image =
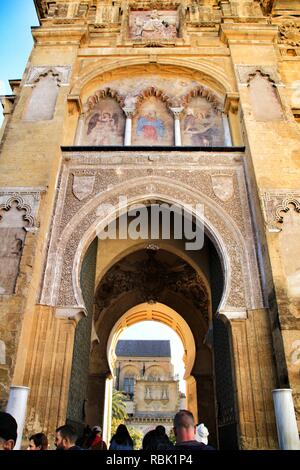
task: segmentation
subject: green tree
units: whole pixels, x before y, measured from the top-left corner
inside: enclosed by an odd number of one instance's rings
[[[128,430],[131,437],[133,441],[134,449],[136,450],[140,450],[142,446],[143,435],[141,432],[130,426],[128,426]]]
[[[112,400],[112,418],[123,421],[127,419],[126,407],[125,400],[125,395],[120,391],[114,389],[113,391]]]

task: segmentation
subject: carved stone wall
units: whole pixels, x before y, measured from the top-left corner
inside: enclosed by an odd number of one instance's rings
[[[145,196],[185,204],[204,203],[208,231],[219,247],[222,256],[225,260],[226,293],[221,306],[223,311],[240,313],[262,303],[257,273],[254,244],[251,242],[248,210],[242,164],[238,163],[234,154],[215,155],[212,166],[212,156],[199,153],[195,161],[195,155],[172,152],[172,157],[162,153],[154,158],[146,153],[128,157],[122,156],[122,171],[119,165],[121,155],[116,152],[103,154],[79,153],[67,154],[72,163],[64,165],[61,173],[60,192],[57,203],[43,287],[40,302],[55,305],[71,305],[84,306],[79,288],[73,289],[74,267],[78,265],[77,251],[80,240],[86,239],[86,243],[95,236],[95,230],[105,226],[113,215],[97,213],[100,203],[109,203],[118,207],[120,195],[126,195],[129,201],[138,199],[143,200]],[[74,195],[73,190],[74,176],[95,176],[95,182],[84,201],[79,201]],[[219,195],[225,172],[226,197]],[[94,168],[94,164],[99,165],[99,169]]]
[[[42,189],[36,188],[0,188],[0,316],[0,407],[5,408],[14,370],[17,350],[23,315],[24,305],[26,294],[32,273],[30,264],[35,251],[35,235],[38,224],[36,217],[40,201]]]

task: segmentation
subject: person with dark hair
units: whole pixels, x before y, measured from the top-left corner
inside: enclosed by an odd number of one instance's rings
[[[163,450],[169,450],[173,448],[173,445],[166,434],[165,429],[163,426],[157,426],[157,428],[146,433],[143,439],[142,448],[144,450],[152,451]]]
[[[159,442],[160,442],[158,451],[160,449],[170,449],[174,447],[168,436],[167,436],[165,427],[161,425],[158,425],[155,430],[159,438]]]
[[[122,425],[119,425],[115,434],[112,438],[110,444],[109,450],[133,450],[133,442],[131,437],[126,426],[124,424],[120,424]]]
[[[6,451],[13,450],[15,446],[17,439],[17,423],[14,417],[8,413],[4,412],[0,412],[0,450],[4,450]]]
[[[48,441],[47,436],[43,433],[39,433],[32,435],[29,439],[29,445],[27,449],[27,450],[32,451],[44,450],[48,450]]]
[[[76,445],[84,449],[86,449],[89,438],[92,432],[92,430],[88,424],[84,429],[82,434],[81,437],[78,438],[76,442]]]
[[[176,439],[176,443],[175,448],[179,448],[183,450],[216,450],[210,446],[196,440],[196,428],[193,415],[190,411],[186,410],[181,410],[174,416],[174,432]]]
[[[57,450],[83,450],[78,446],[76,445],[77,435],[74,429],[69,425],[65,425],[56,429],[55,445]]]
[[[150,431],[146,433],[143,439],[142,444],[142,449],[145,450],[150,451],[154,451],[158,450],[159,441],[159,437],[156,431],[157,430],[150,430]]]

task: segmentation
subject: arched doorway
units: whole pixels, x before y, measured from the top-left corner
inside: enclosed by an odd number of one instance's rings
[[[226,397],[222,399],[222,409],[226,411],[226,422],[221,425],[231,424],[231,433],[235,436],[233,441],[237,442],[236,414],[231,357],[225,357],[229,362],[226,366],[230,377],[219,379],[224,367],[215,368],[215,361],[223,354],[214,355],[215,350],[219,348],[218,341],[230,343],[230,333],[227,328],[214,340],[213,323],[219,321],[215,315],[224,293],[224,278],[222,266],[219,256],[211,240],[205,234],[203,249],[188,253],[184,248],[186,240],[159,240],[155,242],[149,238],[146,242],[126,241],[127,245],[125,251],[116,240],[94,241],[98,246],[93,249],[91,245],[84,261],[91,256],[91,249],[97,250],[92,257],[97,258],[96,275],[96,287],[94,299],[93,320],[89,315],[92,338],[89,362],[89,370],[87,400],[85,408],[85,422],[91,425],[103,423],[107,439],[109,435],[109,422],[108,413],[112,383],[113,368],[110,353],[110,346],[117,336],[123,321],[137,322],[144,315],[159,319],[179,331],[187,347],[187,355],[189,367],[187,379],[188,385],[187,395],[189,408],[193,411],[196,421],[205,422],[210,431],[211,441],[215,446],[219,446],[219,407],[217,389],[217,382],[226,387]],[[77,391],[72,378],[80,375],[79,368],[84,375],[83,367],[78,364],[73,369],[71,381],[70,394],[74,403]],[[69,406],[69,418],[72,422],[72,411]],[[75,339],[74,358],[78,347]],[[82,403],[83,397],[76,399],[77,403]],[[87,280],[87,275],[83,274],[82,279]],[[194,341],[189,338],[188,330]],[[89,341],[88,334],[85,341]]]

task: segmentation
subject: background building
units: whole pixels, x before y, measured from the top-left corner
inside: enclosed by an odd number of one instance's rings
[[[25,432],[50,432],[67,420],[80,430],[87,421],[91,425],[103,423],[105,440],[109,440],[111,399],[116,357],[114,353],[120,332],[133,324],[145,320],[156,320],[172,327],[183,340],[187,407],[208,426],[212,445],[225,449],[278,449],[272,390],[291,388],[298,426],[300,422],[300,286],[300,208],[299,121],[300,2],[296,0],[189,0],[179,1],[93,0],[35,1],[41,25],[32,29],[34,47],[21,80],[12,80],[12,95],[2,98],[5,118],[1,133],[0,162],[0,376],[1,405],[5,407],[10,394],[20,395],[21,387],[29,387]],[[171,230],[167,238],[149,216],[162,204],[169,203],[163,210],[170,215],[175,206],[182,222],[204,227],[203,249],[190,249],[188,231],[178,238]],[[147,206],[150,222],[141,239],[127,238],[121,230],[132,222],[131,204]],[[115,239],[103,239],[108,224],[116,234]],[[292,423],[284,417],[281,422],[292,430]],[[204,206],[204,215],[195,209]]]
[[[174,369],[171,360],[171,355],[170,342],[165,340],[119,340],[117,345],[116,352],[117,359],[115,375],[116,379],[115,385],[116,389],[122,391],[127,395],[126,406],[126,410],[129,418],[127,421],[128,424],[144,434],[155,427],[160,424],[166,427],[168,433],[172,429],[174,416],[184,402],[180,397],[179,384],[179,378],[174,375]]]

